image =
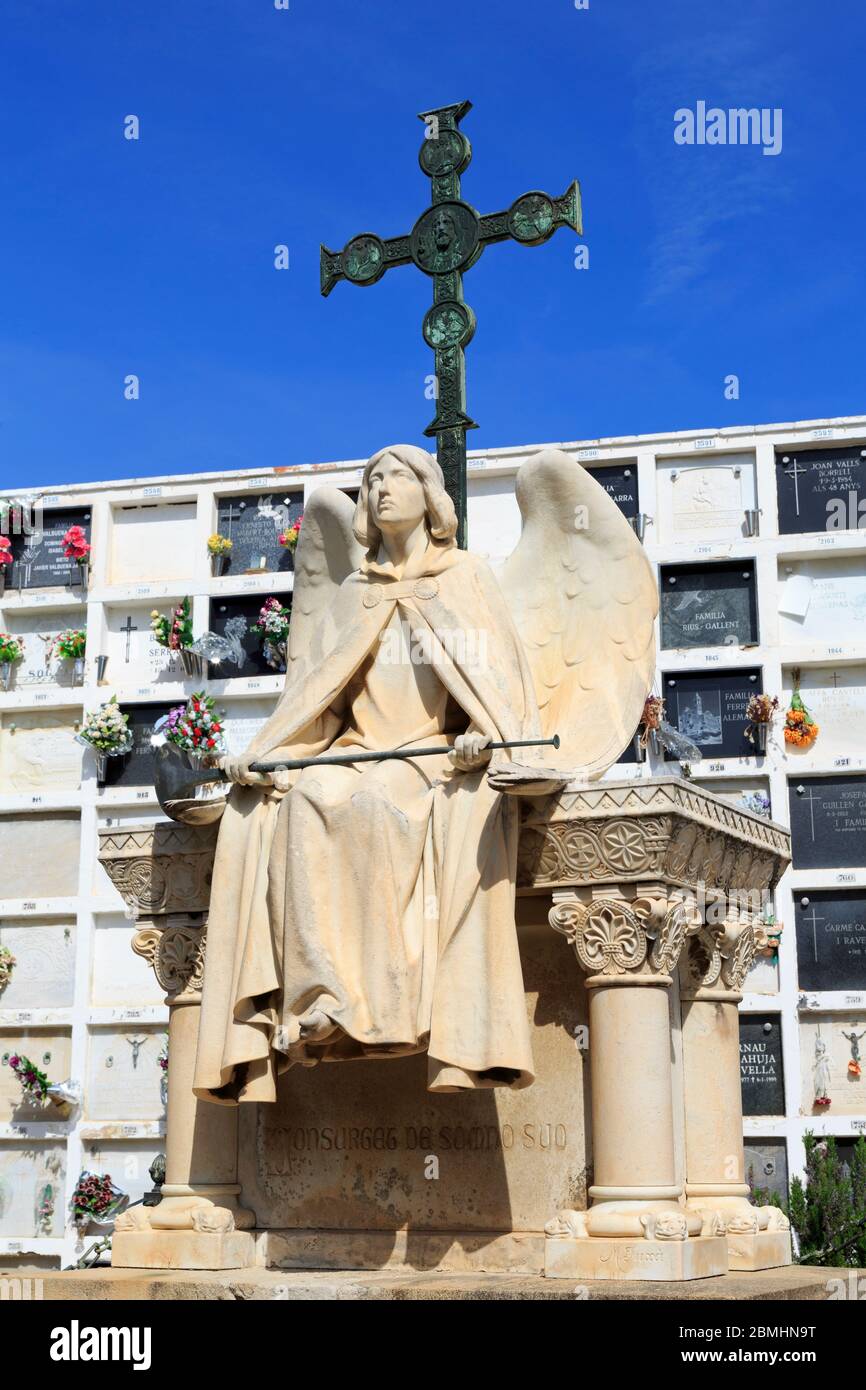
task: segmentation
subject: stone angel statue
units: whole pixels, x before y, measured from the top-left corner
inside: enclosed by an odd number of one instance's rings
[[[430,1091],[529,1086],[533,1067],[514,914],[519,816],[519,796],[552,792],[574,776],[597,777],[616,759],[633,735],[654,675],[655,584],[641,546],[612,500],[584,468],[560,450],[544,450],[522,466],[516,487],[524,525],[519,543],[497,579],[484,559],[455,547],[456,516],[436,459],[418,447],[397,444],[374,455],[366,465],[356,506],[337,490],[323,486],[310,497],[299,542],[285,688],[274,712],[242,757],[221,760],[232,787],[221,822],[215,862],[194,1091],[200,1098],[228,1104],[275,1100],[278,1075],[292,1065],[427,1052]],[[441,756],[306,767],[262,776],[249,767],[254,761],[412,748],[441,745]],[[487,745],[556,734],[562,743],[552,760],[533,749],[518,759]]]

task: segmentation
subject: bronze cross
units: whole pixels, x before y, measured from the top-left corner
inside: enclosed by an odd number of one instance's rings
[[[413,263],[433,280],[433,305],[426,314],[422,326],[423,337],[435,355],[436,416],[423,433],[436,437],[438,460],[458,515],[458,544],[465,547],[467,487],[466,430],[478,427],[466,412],[465,367],[464,351],[474,333],[476,322],[472,309],[464,302],[462,276],[476,263],[487,244],[512,239],[528,247],[546,242],[561,225],[582,234],[580,190],[577,180],[557,199],[537,190],[523,194],[505,211],[482,216],[460,196],[460,177],[471,161],[471,143],[457,127],[472,105],[466,101],[419,114],[425,125],[425,137],[419,153],[419,164],[431,181],[431,206],[422,213],[410,234],[387,239],[366,232],[353,237],[339,253],[320,246],[321,295],[326,296],[343,279],[362,286],[373,285],[393,266]]]

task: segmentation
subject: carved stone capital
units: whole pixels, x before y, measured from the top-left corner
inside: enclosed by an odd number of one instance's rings
[[[114,885],[136,918],[170,913],[202,911],[208,908],[218,826],[189,826],[171,822],[105,828],[99,831],[99,860]]]
[[[206,940],[206,924],[187,914],[170,914],[164,919],[165,925],[148,924],[135,934],[132,944],[133,951],[143,957],[153,969],[160,987],[172,996],[200,994],[202,987]]]

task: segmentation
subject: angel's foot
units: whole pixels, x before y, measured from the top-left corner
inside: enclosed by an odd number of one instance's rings
[[[337,1031],[337,1026],[321,1009],[314,1009],[305,1014],[299,1021],[299,1036],[302,1041],[308,1043],[319,1043],[324,1041]]]

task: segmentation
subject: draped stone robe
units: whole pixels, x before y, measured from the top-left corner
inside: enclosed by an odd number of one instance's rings
[[[276,1100],[276,1077],[291,1065],[428,1051],[428,1088],[439,1091],[532,1083],[533,1068],[514,916],[519,802],[489,788],[485,771],[457,772],[443,756],[304,768],[286,792],[239,785],[232,790],[221,824],[214,869],[194,1092],[200,1098],[225,1103]],[[538,713],[525,655],[494,578],[482,559],[432,540],[398,578],[390,564],[368,560],[344,582],[308,653],[292,663],[278,708],[247,751],[257,759],[452,744],[457,733],[475,729],[498,740],[540,737]],[[329,1021],[314,1041],[305,1039],[301,1028],[314,1014]]]

